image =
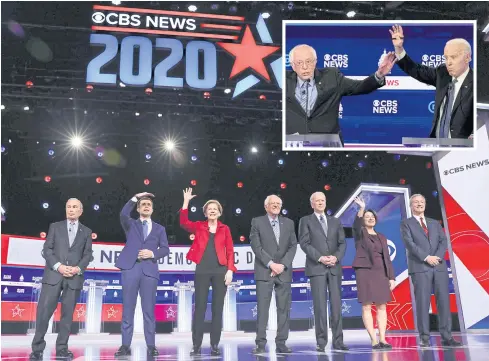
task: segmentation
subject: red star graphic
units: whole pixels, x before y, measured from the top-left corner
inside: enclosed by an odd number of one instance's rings
[[[252,68],[254,70],[264,78],[270,81],[270,77],[263,61],[263,59],[278,50],[281,47],[271,46],[267,46],[257,45],[248,25],[246,27],[244,35],[240,44],[232,43],[224,43],[220,42],[217,44],[235,57],[235,61],[230,76],[232,78],[248,68]]]

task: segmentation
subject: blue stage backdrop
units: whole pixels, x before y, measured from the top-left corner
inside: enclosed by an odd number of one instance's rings
[[[387,77],[387,84],[380,90],[367,95],[344,97],[339,110],[340,123],[346,143],[377,144],[402,144],[402,137],[428,137],[432,122],[434,104],[435,88],[410,78],[397,65]],[[323,24],[317,23],[294,23],[285,25],[286,70],[291,70],[288,54],[293,47],[300,44],[308,44],[317,51],[317,68],[336,67],[346,76],[356,79],[361,79],[374,73],[377,69],[382,57],[387,52],[394,50],[389,29],[396,23],[337,23],[332,22]],[[447,41],[454,38],[465,38],[473,47],[473,24],[468,22],[427,24],[408,24],[398,22],[403,28],[405,37],[404,46],[408,55],[418,63],[433,67],[444,63],[444,46]]]

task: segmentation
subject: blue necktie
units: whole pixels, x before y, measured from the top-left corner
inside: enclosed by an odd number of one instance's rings
[[[453,109],[454,97],[454,90],[457,79],[454,79],[449,85],[444,108],[444,112],[440,123],[439,134],[439,138],[447,138],[450,133],[450,129],[451,115]]]
[[[143,227],[143,231],[144,241],[147,238],[148,234],[148,224],[147,220],[144,220],[142,223]]]

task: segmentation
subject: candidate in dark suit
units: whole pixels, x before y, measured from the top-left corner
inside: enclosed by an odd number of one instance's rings
[[[250,241],[251,247],[255,255],[254,270],[254,278],[256,282],[257,312],[257,324],[256,347],[252,352],[256,354],[265,352],[265,346],[267,341],[266,334],[270,304],[273,290],[275,291],[277,310],[277,332],[275,341],[277,353],[289,353],[293,351],[285,345],[289,334],[290,311],[291,305],[292,264],[297,248],[297,240],[294,222],[288,218],[279,216],[283,202],[277,195],[269,195],[265,201],[266,215],[253,218],[251,224]]]
[[[338,115],[340,102],[343,96],[366,94],[372,92],[385,84],[385,75],[391,71],[396,59],[394,53],[389,53],[380,65],[376,73],[360,81],[347,78],[336,68],[316,69],[317,57],[315,49],[307,45],[298,45],[291,50],[289,57],[293,71],[287,71],[286,78],[286,134],[328,133],[341,135],[341,130],[338,121]]]
[[[121,327],[122,339],[122,345],[114,356],[126,356],[131,354],[130,346],[132,341],[134,326],[134,317],[138,294],[140,295],[144,324],[144,333],[148,355],[155,356],[159,354],[155,344],[155,313],[156,295],[159,278],[158,260],[169,254],[169,247],[165,227],[151,220],[153,209],[153,194],[144,192],[137,194],[125,204],[120,214],[120,220],[126,236],[126,243],[115,264],[122,272],[122,283],[123,311]],[[131,212],[137,204],[139,219],[131,219]]]
[[[413,216],[401,222],[401,236],[408,253],[408,270],[414,289],[417,324],[421,347],[429,347],[430,326],[429,317],[429,312],[432,289],[434,289],[438,315],[438,324],[443,346],[461,346],[461,343],[452,338],[452,327],[449,300],[449,277],[444,256],[447,249],[447,240],[441,226],[437,221],[424,216],[426,202],[425,197],[420,194],[416,194],[410,197],[410,205]]]
[[[341,261],[344,256],[346,249],[345,233],[340,221],[336,218],[325,215],[326,203],[326,198],[323,192],[315,192],[309,200],[315,213],[301,218],[299,224],[299,243],[306,256],[305,274],[310,280],[313,302],[317,346],[316,351],[324,352],[328,339],[328,328],[326,290],[328,290],[331,309],[331,325],[333,336],[332,345],[335,350],[348,350],[343,341],[341,301],[341,294],[342,272]]]
[[[356,254],[352,265],[356,274],[356,280],[358,295],[358,300],[362,305],[362,317],[364,324],[371,339],[373,349],[392,349],[391,345],[387,343],[385,338],[387,325],[387,317],[386,304],[392,300],[391,292],[395,286],[395,276],[390,256],[386,237],[383,234],[376,232],[374,228],[377,223],[377,214],[372,210],[365,210],[365,202],[361,199],[357,197],[354,202],[360,207],[353,223],[353,233],[355,241]],[[372,304],[376,304],[377,318],[377,322],[379,333],[379,343],[377,340],[371,309]]]
[[[74,310],[84,282],[84,273],[89,263],[93,260],[92,241],[92,231],[78,221],[83,212],[83,205],[78,199],[72,198],[66,202],[66,220],[51,224],[42,251],[42,255],[46,262],[42,282],[42,288],[37,307],[36,324],[36,329],[32,344],[31,360],[42,360],[46,343],[44,338],[48,328],[49,321],[57,307],[59,298],[61,294],[61,316],[56,344],[56,357],[68,358],[73,357],[73,353],[68,350],[68,342],[70,334]]]
[[[192,195],[192,187],[183,191],[184,200],[180,214],[180,226],[187,231],[195,235],[194,240],[187,254],[186,258],[196,264],[194,285],[195,289],[195,309],[192,321],[192,334],[193,348],[189,355],[194,356],[200,355],[204,331],[205,314],[207,305],[209,286],[212,286],[212,315],[210,339],[211,343],[211,356],[220,356],[219,344],[221,335],[224,301],[227,290],[227,286],[231,284],[233,275],[236,270],[234,263],[234,245],[229,227],[218,220],[223,211],[221,204],[215,200],[209,200],[204,205],[203,210],[207,220],[195,222],[190,221],[188,217],[188,203],[197,195]]]
[[[474,121],[473,96],[473,72],[469,65],[471,58],[471,45],[464,39],[453,39],[447,42],[444,53],[446,63],[435,68],[418,64],[409,57],[403,47],[404,34],[401,26],[395,24],[390,31],[396,55],[398,59],[397,63],[404,72],[413,78],[426,84],[436,87],[434,114],[429,138],[471,138],[473,133]]]

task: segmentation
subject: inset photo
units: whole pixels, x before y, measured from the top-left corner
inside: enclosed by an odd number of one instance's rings
[[[283,93],[283,150],[339,150],[344,147],[350,150],[404,150],[412,148],[431,151],[435,149],[466,150],[477,146],[474,138],[476,93],[475,87],[476,65],[476,21],[334,21],[324,20],[300,21],[283,21],[283,53],[285,61]]]

